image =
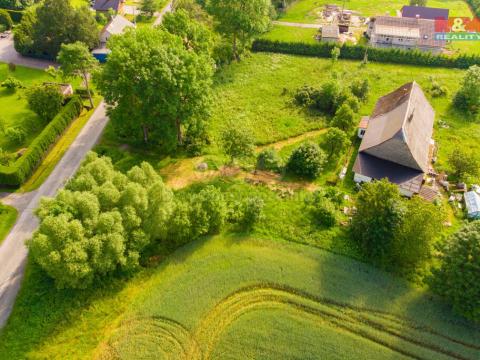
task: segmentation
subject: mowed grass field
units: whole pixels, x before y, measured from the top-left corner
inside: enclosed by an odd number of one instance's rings
[[[2,205],[0,202],[0,245],[4,239],[7,235],[17,218],[17,211],[13,207]]]
[[[22,144],[11,144],[4,135],[0,136],[0,147],[7,151],[14,151],[20,148],[25,147],[34,139],[43,128],[43,126],[38,116],[28,109],[26,100],[24,90],[20,89],[15,92],[12,92],[0,86],[0,120],[5,128],[12,127],[20,127],[26,131],[27,136]],[[51,81],[50,76],[43,71],[17,66],[14,72],[9,71],[8,64],[0,63],[0,83],[10,76],[14,77],[21,81],[23,85],[27,87],[47,81]]]
[[[336,4],[342,7],[342,0],[333,1],[329,0],[296,0],[288,9],[288,11],[280,16],[280,20],[289,22],[314,23],[319,20],[319,15],[323,9],[323,6],[327,4]],[[408,0],[379,0],[375,1],[365,0],[347,0],[345,6],[346,9],[357,11],[360,15],[365,16],[383,15],[388,14],[394,16],[396,15],[396,11],[401,9],[405,5],[409,5]],[[450,16],[459,16],[472,17],[472,13],[466,2],[462,0],[429,0],[427,6],[429,7],[448,8],[450,11]]]
[[[157,268],[144,271],[125,284],[92,294],[89,299],[71,292],[63,292],[63,302],[59,301],[60,296],[45,289],[45,283],[38,285],[39,291],[27,299],[21,293],[19,307],[30,304],[31,309],[17,307],[11,320],[0,339],[0,358],[5,359],[27,358],[36,359],[226,359],[387,359],[476,359],[480,350],[480,329],[466,323],[426,292],[412,288],[405,282],[356,261],[306,246],[279,241],[275,242],[247,237],[220,236],[188,245],[167,258]],[[40,313],[41,305],[51,305],[51,311]],[[37,280],[27,277],[26,283]]]

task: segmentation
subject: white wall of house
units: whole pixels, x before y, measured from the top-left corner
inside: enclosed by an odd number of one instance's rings
[[[108,39],[112,36],[111,35],[108,31],[102,31],[100,35],[100,42],[103,43],[107,43]]]
[[[355,173],[354,176],[354,180],[356,183],[360,183],[371,182],[372,180],[372,178],[365,176],[361,174]]]

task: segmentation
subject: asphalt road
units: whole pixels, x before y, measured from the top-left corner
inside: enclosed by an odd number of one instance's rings
[[[30,238],[38,226],[38,220],[33,213],[42,197],[53,197],[59,189],[63,188],[65,182],[73,176],[87,153],[92,149],[100,137],[108,121],[105,111],[105,105],[102,101],[88,122],[48,178],[38,190],[32,194],[28,194],[28,202],[16,223],[7,237],[0,246],[0,328],[4,326],[13,307],[15,299],[20,287],[27,258],[27,250],[24,243]]]
[[[45,69],[50,66],[56,65],[55,63],[50,61],[24,57],[15,51],[13,41],[13,35],[10,35],[6,38],[0,39],[0,62],[7,63],[11,62],[15,64],[38,69]]]

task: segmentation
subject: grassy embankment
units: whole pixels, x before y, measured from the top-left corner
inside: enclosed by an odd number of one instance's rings
[[[0,245],[7,235],[14,224],[17,218],[17,211],[13,207],[2,205],[0,202]]]

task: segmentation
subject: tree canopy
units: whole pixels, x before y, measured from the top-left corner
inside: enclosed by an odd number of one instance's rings
[[[163,145],[170,149],[177,145],[183,145],[183,128],[196,121],[203,121],[208,117],[211,98],[211,91],[213,71],[213,62],[208,55],[186,49],[182,38],[159,28],[146,28],[128,32],[122,36],[112,38],[109,44],[110,49],[109,60],[97,77],[98,88],[110,107],[109,113],[111,121],[118,135],[128,141],[141,141]]]
[[[480,220],[466,225],[451,237],[444,248],[442,252],[441,266],[434,272],[432,280],[432,286],[434,290],[450,302],[453,306],[455,310],[466,317],[480,323],[480,283],[479,279],[480,269]]]
[[[218,31],[231,39],[232,44],[233,56],[238,59],[242,51],[251,41],[256,36],[268,30],[271,20],[271,13],[272,5],[270,0],[209,0],[207,3],[207,11],[212,14],[216,22],[216,27]]]
[[[109,158],[100,158],[95,154],[91,153],[73,180],[69,182],[64,190],[60,191],[55,199],[43,199],[37,213],[41,221],[40,227],[28,244],[34,259],[50,276],[54,278],[58,287],[85,288],[92,284],[95,277],[104,276],[117,270],[130,271],[138,267],[142,250],[154,240],[166,239],[167,225],[173,209],[173,194],[166,188],[161,179],[146,162],[139,167],[134,167],[125,175],[115,170]]]
[[[16,50],[24,55],[37,56],[55,59],[62,45],[80,41],[86,44],[88,48],[92,49],[98,44],[99,38],[98,36],[99,32],[94,16],[88,7],[75,8],[71,5],[69,0],[45,0],[36,7],[29,10],[25,13],[20,24],[16,27],[14,39]]]

